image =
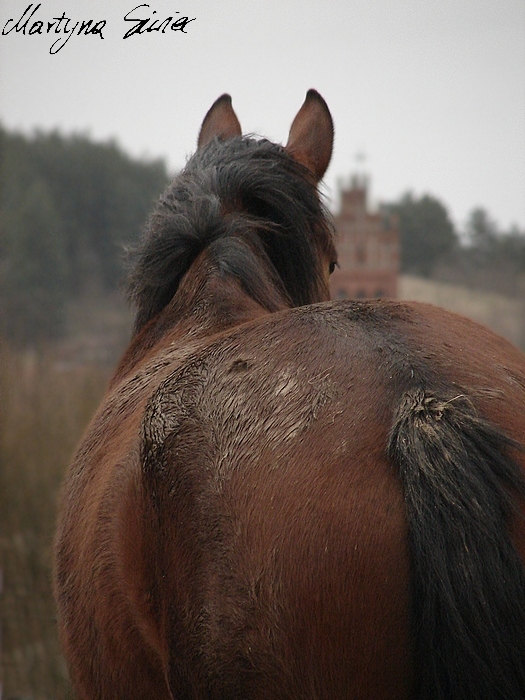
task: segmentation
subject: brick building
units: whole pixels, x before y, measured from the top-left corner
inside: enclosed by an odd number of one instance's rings
[[[397,218],[384,208],[375,213],[370,213],[367,209],[367,180],[361,176],[353,176],[349,188],[341,191],[340,211],[335,217],[339,266],[331,276],[331,290],[332,298],[395,298],[397,294],[397,281],[399,270],[399,235]]]

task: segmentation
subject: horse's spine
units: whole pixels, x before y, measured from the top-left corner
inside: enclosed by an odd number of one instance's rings
[[[389,454],[398,468],[404,491],[409,531],[411,559],[411,587],[417,698],[428,700],[516,700],[525,698],[525,568],[511,540],[509,526],[512,517],[522,517],[513,504],[525,495],[525,482],[520,466],[509,456],[514,446],[500,431],[479,416],[467,397],[450,394],[446,397],[417,389],[405,393],[397,409],[389,441]]]

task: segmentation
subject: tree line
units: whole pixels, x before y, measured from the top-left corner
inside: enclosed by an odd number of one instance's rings
[[[123,249],[136,241],[154,202],[169,181],[165,161],[146,162],[130,158],[114,143],[97,143],[82,135],[63,136],[58,132],[24,135],[8,131],[0,126],[0,321],[4,336],[17,344],[32,344],[46,339],[59,337],[64,328],[66,306],[69,301],[81,298],[95,289],[108,292],[117,288],[123,276]],[[401,242],[401,271],[511,294],[525,293],[525,234],[517,229],[502,233],[484,209],[478,208],[471,212],[465,231],[457,231],[444,204],[430,195],[416,196],[408,193],[387,207],[398,216]]]
[[[525,232],[514,226],[508,231],[502,231],[484,208],[476,207],[471,211],[463,230],[456,229],[444,204],[430,194],[417,197],[408,192],[397,202],[388,206],[389,211],[397,214],[399,220],[401,268],[402,272],[446,281],[488,291],[493,291],[512,296],[525,296]]]
[[[117,288],[123,272],[123,248],[136,240],[153,203],[168,182],[168,175],[163,161],[143,162],[131,159],[114,143],[95,143],[83,135],[64,136],[57,132],[36,134],[29,136],[9,132],[0,126],[0,320],[6,336],[17,343],[26,344],[60,335],[63,329],[67,302],[88,293],[95,286],[106,292]]]

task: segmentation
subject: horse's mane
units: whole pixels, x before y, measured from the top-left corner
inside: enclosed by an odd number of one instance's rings
[[[269,141],[246,137],[236,137],[223,142],[216,138],[196,152],[160,198],[146,226],[141,242],[133,253],[134,261],[128,280],[128,293],[137,310],[136,331],[163,309],[174,296],[183,277],[199,254],[206,249],[218,256],[222,271],[228,271],[238,277],[243,287],[257,298],[256,277],[248,259],[248,250],[268,267],[290,305],[298,306],[316,301],[319,295],[320,252],[335,256],[331,221],[308,171],[287,154],[284,148]],[[233,237],[245,245],[225,245],[218,242]]]

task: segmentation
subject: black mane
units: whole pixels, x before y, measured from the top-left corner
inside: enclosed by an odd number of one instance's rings
[[[197,151],[161,197],[147,224],[142,240],[135,252],[135,263],[129,277],[129,296],[137,308],[136,331],[142,327],[168,304],[175,294],[182,278],[198,255],[207,248],[225,256],[238,254],[239,246],[211,245],[222,239],[233,237],[247,242],[254,255],[263,255],[287,300],[293,307],[319,300],[320,252],[335,256],[332,225],[308,171],[289,156],[283,148],[268,141],[237,137],[226,141],[215,139]],[[233,258],[221,260],[223,269],[232,269],[244,287],[256,293],[253,280],[242,279],[253,272],[253,266],[240,264]]]

